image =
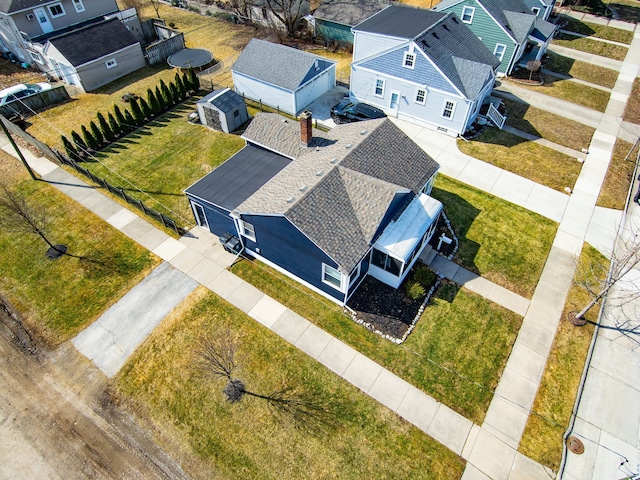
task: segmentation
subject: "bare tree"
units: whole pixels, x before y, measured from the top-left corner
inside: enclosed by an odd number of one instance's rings
[[[587,322],[585,315],[596,305],[601,303],[605,297],[611,306],[619,307],[622,316],[627,317],[616,320],[616,328],[624,333],[633,333],[640,334],[640,329],[635,312],[628,315],[624,312],[629,312],[631,308],[624,308],[625,305],[631,305],[640,299],[640,289],[634,276],[638,275],[638,267],[640,267],[640,228],[633,226],[628,231],[624,231],[622,227],[618,228],[616,238],[611,257],[611,265],[607,272],[607,266],[591,262],[584,268],[577,269],[576,284],[583,288],[588,292],[591,299],[580,312],[571,314],[570,321],[577,325],[583,325]]]
[[[55,244],[50,240],[48,232],[49,223],[46,210],[43,206],[38,206],[30,204],[23,195],[13,191],[4,183],[0,183],[0,226],[4,229],[18,233],[22,233],[35,234],[45,241],[49,248],[47,255],[53,259],[57,258],[63,255],[68,255],[66,245],[59,244]]]
[[[248,390],[241,380],[233,377],[233,372],[238,366],[235,359],[237,351],[236,342],[230,330],[218,334],[210,333],[203,336],[196,351],[195,369],[205,377],[226,381],[223,391],[228,402],[233,403],[240,402],[245,395],[266,401],[269,409],[278,419],[287,424],[292,424],[295,428],[307,431],[318,432],[331,423],[332,416],[329,409],[318,399],[317,395],[306,393],[287,385],[265,395]]]
[[[305,5],[306,0],[266,0],[267,5],[272,14],[285,26],[287,36],[292,36],[297,26],[299,20],[303,5]]]
[[[250,0],[225,0],[224,3],[225,7],[230,10],[242,19],[247,20],[251,20],[250,4],[251,6]]]
[[[160,0],[149,0],[150,3],[154,9],[156,13],[157,18],[161,18],[159,14],[160,4],[161,6]]]
[[[538,72],[541,68],[541,62],[538,60],[532,60],[528,62],[527,61],[526,67],[529,72],[529,79],[531,82],[533,73]]]

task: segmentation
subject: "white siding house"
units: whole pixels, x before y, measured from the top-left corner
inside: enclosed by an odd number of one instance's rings
[[[235,90],[240,95],[295,116],[321,95],[335,87],[336,81],[335,62],[331,60],[289,47],[252,38],[232,68],[232,74]]]
[[[354,58],[351,70],[350,96],[355,100],[374,105],[382,109],[387,115],[439,130],[453,136],[463,134],[474,122],[482,105],[492,90],[499,61],[455,15],[398,6],[390,6],[354,28]]]

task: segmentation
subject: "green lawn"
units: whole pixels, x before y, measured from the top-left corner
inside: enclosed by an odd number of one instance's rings
[[[496,387],[521,323],[521,317],[466,290],[458,290],[453,284],[442,287],[428,305],[413,331],[403,345],[396,345],[356,323],[336,304],[312,292],[294,281],[257,261],[242,260],[232,267],[232,272],[331,334],[476,423],[481,424],[493,394],[492,390]]]
[[[553,44],[605,57],[622,61],[625,57],[628,51],[628,47],[602,42],[588,38],[583,38],[565,34],[559,33],[552,42]]]
[[[506,123],[511,126],[553,142],[579,151],[583,148],[588,148],[595,129],[582,124],[534,107],[530,105],[505,99],[501,99],[507,108],[507,118]]]
[[[528,298],[533,294],[555,235],[557,224],[552,221],[530,211],[500,199],[443,175],[439,175],[431,195],[443,203],[445,211],[460,242],[460,247],[455,259],[464,266],[478,273],[489,280]]]
[[[600,112],[604,112],[609,101],[610,93],[599,89],[577,83],[570,80],[562,80],[550,75],[543,75],[545,80],[543,85],[536,86],[519,83],[518,86],[532,90],[537,92],[584,106]]]
[[[562,454],[562,437],[569,423],[584,364],[594,329],[593,325],[588,324],[583,327],[575,327],[566,320],[568,312],[581,310],[590,299],[586,291],[575,285],[570,290],[535,401],[519,447],[520,452],[557,472]],[[589,271],[592,265],[607,265],[607,260],[599,252],[586,243],[579,260],[580,270]],[[587,318],[592,321],[597,320],[598,310],[597,305],[588,313]]]
[[[121,400],[142,417],[151,417],[156,429],[171,440],[177,455],[190,460],[181,462],[187,473],[194,479],[225,478],[296,479],[307,478],[382,479],[423,479],[444,480],[461,478],[465,463],[462,459],[318,363],[213,294],[200,288],[161,323],[121,371],[114,383],[114,389]],[[194,367],[197,356],[194,352],[204,332],[225,334],[228,330],[236,340],[237,377],[252,391],[267,394],[286,385],[295,387],[297,394],[312,395],[317,402],[327,407],[318,433],[295,429],[287,417],[276,417],[263,400],[245,396],[238,404],[226,402],[222,392],[225,383],[201,377]]]
[[[494,128],[487,128],[481,135],[469,142],[458,140],[458,148],[464,153],[559,191],[564,191],[565,187],[573,188],[579,174],[582,165],[574,158],[546,147],[523,139],[507,132]]]
[[[633,32],[619,29],[613,27],[585,22],[579,20],[568,16],[563,16],[561,20],[565,20],[569,23],[562,29],[593,37],[605,39],[622,43],[630,44],[633,39]]]
[[[244,141],[238,136],[215,131],[198,124],[192,124],[187,121],[187,115],[195,109],[195,100],[192,99],[169,113],[162,116],[130,134],[96,155],[97,162],[84,163],[84,166],[100,177],[104,177],[112,183],[126,189],[129,194],[144,201],[150,207],[164,212],[176,219],[180,224],[193,223],[192,214],[183,190],[212,170],[244,146]],[[128,184],[125,180],[130,181],[133,185]]]
[[[620,139],[617,139],[610,164],[596,204],[599,206],[623,210],[628,196],[630,185],[633,179],[635,164],[638,153],[637,149],[631,152],[633,145]]]
[[[0,161],[3,178],[16,191],[24,195],[29,205],[46,207],[50,240],[54,243],[66,244],[71,254],[88,257],[82,260],[66,256],[53,261],[46,258],[47,244],[33,233],[15,233],[4,228],[0,232],[0,291],[25,318],[27,326],[50,345],[55,345],[72,337],[94,320],[121,296],[140,281],[159,260],[153,255],[45,182],[32,181],[18,161],[2,152]]]
[[[543,67],[548,70],[570,76],[574,78],[605,87],[613,89],[619,73],[614,70],[596,65],[591,64],[560,55],[553,52],[548,52],[548,59]]]

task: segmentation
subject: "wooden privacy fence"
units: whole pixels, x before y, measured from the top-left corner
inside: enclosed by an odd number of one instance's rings
[[[133,205],[138,208],[144,213],[150,217],[162,223],[164,226],[173,230],[179,235],[185,234],[186,230],[179,226],[176,221],[164,214],[146,206],[142,201],[134,198],[127,194],[124,189],[112,185],[104,179],[97,176],[87,169],[83,167],[76,162],[57,151],[55,151],[57,159],[63,164],[71,166],[78,172],[89,178],[95,183],[121,198],[129,204]]]

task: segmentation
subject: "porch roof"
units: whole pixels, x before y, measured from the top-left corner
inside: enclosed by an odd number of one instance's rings
[[[399,259],[406,260],[422,237],[437,217],[443,207],[442,203],[435,199],[425,194],[421,194],[413,199],[399,218],[389,224],[374,246],[377,249]]]

